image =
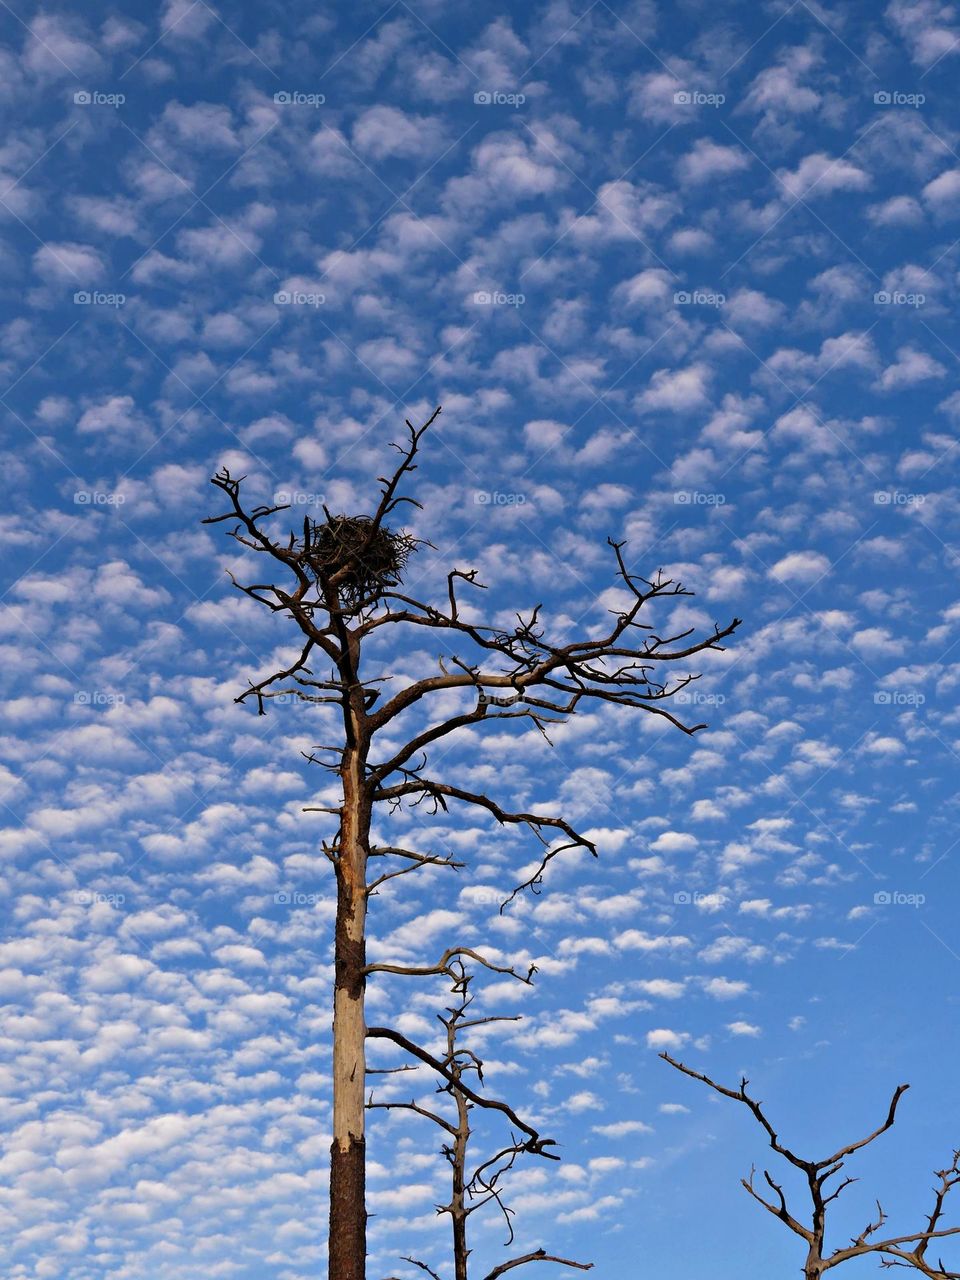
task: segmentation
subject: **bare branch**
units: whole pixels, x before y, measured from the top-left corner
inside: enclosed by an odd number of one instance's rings
[[[814,1166],[812,1162],[803,1160],[781,1144],[775,1131],[762,1110],[762,1104],[750,1098],[746,1093],[746,1087],[749,1082],[746,1078],[742,1079],[738,1091],[727,1088],[673,1058],[665,1051],[658,1055],[676,1069],[687,1075],[704,1083],[726,1097],[744,1104],[749,1108],[766,1132],[770,1140],[770,1146],[791,1163],[805,1171]]]
[[[417,976],[447,975],[455,981],[454,991],[458,990],[456,983],[462,980],[462,975],[452,968],[451,962],[456,957],[468,956],[492,972],[510,976],[527,985],[532,985],[532,977],[537,971],[536,965],[531,964],[525,976],[510,966],[498,966],[474,950],[468,947],[454,947],[446,950],[440,960],[436,964],[429,966],[414,966],[395,963],[373,963],[366,966],[364,971],[367,975],[378,972]]]
[[[846,1158],[873,1142],[894,1124],[900,1099],[909,1086],[901,1083],[894,1092],[884,1122],[865,1137],[842,1147],[823,1160],[804,1160],[782,1144],[759,1103],[746,1093],[747,1080],[742,1078],[739,1089],[728,1088],[675,1060],[665,1051],[660,1056],[679,1071],[706,1084],[723,1096],[746,1105],[767,1134],[771,1147],[806,1175],[811,1207],[811,1228],[802,1226],[788,1209],[784,1192],[767,1171],[764,1177],[778,1199],[772,1203],[759,1194],[753,1186],[754,1171],[741,1183],[752,1197],[804,1239],[809,1247],[803,1275],[809,1280],[819,1280],[823,1272],[855,1257],[877,1254],[883,1267],[902,1266],[919,1271],[932,1280],[960,1280],[960,1272],[947,1271],[941,1259],[935,1268],[926,1261],[925,1254],[931,1241],[960,1235],[960,1227],[938,1228],[949,1192],[960,1183],[960,1149],[954,1152],[952,1164],[935,1175],[940,1181],[934,1189],[934,1203],[923,1230],[881,1239],[874,1238],[885,1223],[887,1216],[877,1201],[877,1219],[870,1221],[848,1246],[835,1249],[828,1257],[824,1252],[827,1207],[856,1179],[846,1176],[830,1194],[824,1195],[824,1184],[841,1171]]]
[[[581,1263],[561,1257],[549,1255],[541,1248],[533,1252],[500,1264],[487,1273],[485,1280],[497,1280],[498,1277],[515,1268],[533,1262],[549,1262],[585,1271],[593,1268],[594,1263]]]
[[[443,1062],[393,1029],[381,1027],[367,1027],[367,1038],[380,1038],[389,1040],[431,1067],[434,1071],[449,1083],[455,1085],[471,1102],[485,1109],[500,1111],[520,1130],[529,1136],[523,1144],[523,1149],[551,1160],[559,1160],[559,1156],[547,1151],[547,1147],[556,1145],[555,1141],[542,1138],[537,1130],[519,1117],[508,1104],[478,1094],[462,1081],[457,1079]]]

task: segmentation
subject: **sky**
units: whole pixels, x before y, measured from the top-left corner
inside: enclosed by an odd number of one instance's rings
[[[303,1280],[325,1274],[333,892],[323,848],[334,781],[303,756],[337,730],[329,709],[280,700],[262,717],[233,698],[294,653],[290,627],[230,588],[251,560],[204,518],[223,509],[208,478],[226,464],[256,502],[287,501],[291,516],[370,512],[394,441],[442,404],[411,482],[405,527],[431,542],[410,563],[409,587],[442,603],[449,569],[478,570],[471,615],[503,625],[535,604],[556,639],[597,634],[619,603],[610,536],[638,574],[664,572],[694,592],[651,621],[705,631],[744,618],[726,653],[703,660],[678,712],[709,727],[691,738],[639,711],[587,706],[547,742],[523,722],[461,732],[430,764],[503,803],[557,812],[596,839],[600,855],[558,857],[540,889],[498,910],[537,852],[529,837],[466,811],[397,813],[382,829],[464,860],[460,873],[433,867],[385,886],[370,904],[370,958],[427,964],[458,942],[538,974],[532,989],[492,974],[476,978],[477,1011],[513,1017],[478,1034],[488,1086],[557,1141],[562,1162],[521,1161],[509,1186],[519,1251],[539,1247],[596,1265],[592,1275],[757,1280],[800,1273],[795,1240],[738,1186],[770,1153],[749,1114],[663,1063],[663,1049],[729,1085],[746,1075],[787,1142],[816,1158],[879,1125],[896,1084],[910,1082],[895,1128],[856,1160],[829,1241],[845,1244],[881,1199],[896,1232],[918,1228],[932,1178],[960,1142],[956,1094],[957,1019],[958,507],[959,10],[930,0],[765,3],[401,0],[39,4],[13,0],[0,6],[3,513],[1,802],[0,1271],[12,1280]],[[369,1138],[370,1278],[417,1276],[410,1253],[450,1277],[438,1136],[417,1116],[372,1112]],[[447,992],[435,980],[372,980],[368,1017],[434,1045]],[[402,683],[435,668],[440,645],[416,633],[371,654],[370,667]],[[509,1257],[502,1217],[485,1210],[472,1218],[475,1275]],[[374,1078],[377,1099],[434,1098],[432,1081],[423,1073]],[[400,1066],[398,1052],[375,1045],[374,1065]],[[479,1125],[477,1153],[504,1131]]]

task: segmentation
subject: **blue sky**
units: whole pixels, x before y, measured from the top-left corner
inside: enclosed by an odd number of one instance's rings
[[[232,697],[292,652],[284,626],[230,591],[225,569],[249,567],[206,516],[219,508],[208,477],[226,462],[262,500],[286,494],[296,513],[365,510],[403,422],[444,406],[417,475],[413,531],[432,540],[410,582],[436,592],[448,567],[479,568],[487,614],[503,620],[541,600],[555,636],[600,625],[617,598],[607,536],[624,539],[637,572],[665,569],[696,592],[670,618],[700,628],[746,619],[728,654],[709,661],[686,714],[711,726],[693,741],[631,712],[585,710],[546,746],[535,732],[463,733],[442,766],[507,803],[554,809],[598,837],[600,859],[555,862],[542,893],[496,912],[535,850],[467,813],[398,818],[400,833],[465,857],[468,869],[406,877],[373,903],[371,956],[427,962],[456,940],[541,970],[534,991],[487,981],[481,1007],[525,1016],[484,1039],[490,1082],[562,1144],[564,1164],[519,1169],[511,1188],[519,1241],[595,1261],[597,1276],[761,1277],[798,1271],[794,1242],[737,1185],[765,1150],[748,1117],[659,1061],[663,1047],[729,1084],[746,1072],[787,1138],[815,1157],[875,1126],[899,1080],[914,1086],[838,1212],[836,1243],[862,1227],[879,1195],[899,1231],[918,1223],[931,1177],[956,1144],[958,676],[957,349],[960,13],[928,0],[887,4],[517,3],[189,3],[44,6],[13,0],[0,11],[2,334],[0,376],[5,468],[2,733],[3,1025],[0,1270],[16,1280],[302,1280],[325,1273],[331,896],[322,816],[301,811],[332,796],[328,778],[301,758],[332,726],[324,710],[278,705],[263,719]],[[445,1260],[444,1166],[422,1124],[374,1117],[370,1142],[371,1276],[414,1276],[399,1254]],[[442,987],[375,984],[369,1017],[430,1040]],[[502,1223],[475,1216],[476,1263],[503,1261]],[[436,660],[426,645],[376,654],[402,680]],[[379,1097],[405,1097],[410,1083],[385,1078]]]

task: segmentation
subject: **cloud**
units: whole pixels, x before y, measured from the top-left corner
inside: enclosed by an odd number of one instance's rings
[[[650,935],[642,930],[630,929],[621,932],[614,937],[614,943],[618,948],[626,950],[654,951],[690,946],[690,939],[682,935]]]
[[[681,1048],[689,1041],[690,1037],[688,1033],[676,1031],[664,1028],[658,1028],[647,1031],[646,1040],[648,1048],[663,1050],[677,1049]]]
[[[697,185],[740,172],[749,167],[751,160],[749,154],[739,147],[720,145],[707,138],[698,140],[690,151],[679,160],[676,167],[678,177],[684,185]]]
[[[707,980],[704,984],[704,989],[707,994],[718,1000],[726,1000],[738,998],[747,993],[750,988],[747,982],[740,980],[731,980],[721,977],[714,977]]]
[[[220,963],[241,968],[266,968],[266,960],[261,950],[251,946],[240,944],[231,944],[218,947],[213,954]]]
[[[137,410],[133,397],[124,393],[110,396],[85,410],[77,421],[77,431],[83,434],[102,433],[115,439],[135,439],[144,434],[147,427],[146,418]]]
[[[821,553],[808,550],[793,552],[778,561],[769,571],[769,575],[783,582],[804,584],[815,582],[830,571],[830,560]]]
[[[697,849],[699,842],[696,836],[688,833],[673,831],[664,831],[654,839],[650,846],[651,850],[658,853],[671,853],[690,852]]]
[[[708,365],[699,362],[682,369],[675,370],[661,369],[653,373],[648,388],[637,397],[636,406],[638,411],[644,413],[663,412],[684,413],[699,409],[707,403],[712,372]]]
[[[389,105],[378,105],[369,108],[358,117],[353,127],[351,143],[358,152],[375,160],[382,160],[389,157],[422,158],[439,155],[443,149],[445,130],[441,121],[434,117],[413,115]]]
[[[33,255],[33,267],[41,278],[52,283],[71,285],[78,290],[103,285],[105,267],[103,259],[94,247],[76,242],[52,242],[39,247]]]
[[[920,349],[909,344],[898,348],[896,361],[883,370],[879,380],[880,387],[886,391],[895,390],[916,385],[922,382],[939,379],[946,376],[947,371],[944,365]]]
[[[603,1137],[617,1139],[639,1134],[645,1134],[654,1132],[651,1126],[636,1120],[622,1120],[603,1125],[596,1125],[591,1127],[593,1132]]]
[[[931,210],[939,216],[955,216],[960,192],[960,168],[954,168],[945,171],[923,186],[922,197]]]
[[[950,23],[955,14],[952,9],[933,0],[892,0],[886,10],[886,17],[910,49],[913,61],[927,70],[946,56],[957,53],[960,48],[960,26]]]
[[[863,191],[872,184],[868,174],[853,163],[843,158],[832,158],[824,153],[817,152],[806,156],[795,170],[781,169],[777,176],[787,194],[795,199],[807,199],[815,195],[826,196],[838,191]]]

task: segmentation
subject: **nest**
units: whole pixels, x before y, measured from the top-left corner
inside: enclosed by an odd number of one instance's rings
[[[344,573],[336,585],[341,604],[352,611],[374,602],[383,591],[400,584],[404,567],[418,541],[405,531],[394,532],[383,526],[376,527],[369,516],[329,515],[324,524],[309,520],[305,526],[305,542],[300,559],[313,573],[321,587],[336,574]]]

